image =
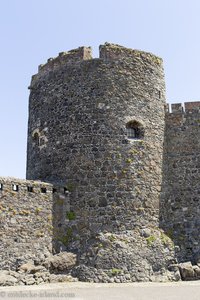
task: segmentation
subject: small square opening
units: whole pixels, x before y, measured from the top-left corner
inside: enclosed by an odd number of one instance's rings
[[[12,190],[18,192],[19,190],[19,186],[17,184],[13,184],[12,186]]]
[[[41,193],[46,193],[47,189],[44,187],[41,188]]]
[[[27,186],[28,193],[29,192],[33,192],[33,187],[31,186]]]
[[[64,188],[64,194],[67,194],[69,192],[67,188],[65,186]]]

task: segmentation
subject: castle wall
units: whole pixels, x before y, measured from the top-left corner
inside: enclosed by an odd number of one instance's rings
[[[62,227],[66,222],[65,218],[68,207],[65,194],[63,193],[53,192],[53,185],[41,182],[21,180],[14,178],[4,178],[0,177],[0,269],[10,269],[14,270],[21,264],[28,261],[36,261],[38,264],[53,252],[54,240],[58,241],[62,236]],[[59,225],[59,234],[57,229]]]
[[[182,105],[181,103],[177,104],[172,104],[171,110],[166,112],[165,149],[163,164],[163,193],[160,210],[161,218],[161,225],[174,240],[176,246],[176,255],[179,261],[184,261],[191,260],[193,263],[199,255],[200,233],[200,221],[199,217],[200,209],[200,185],[199,187],[200,178],[200,102],[189,102]]]

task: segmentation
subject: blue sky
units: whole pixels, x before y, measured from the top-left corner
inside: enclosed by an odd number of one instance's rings
[[[45,61],[50,57],[54,57],[60,52],[68,50],[84,45],[93,47],[94,56],[98,56],[98,45],[107,42],[117,43],[127,47],[138,49],[154,53],[163,58],[164,62],[168,102],[179,102],[200,100],[199,84],[200,80],[200,20],[199,16],[200,8],[200,0],[103,0],[99,1],[94,0],[0,0],[0,38],[1,42],[0,53],[1,68],[0,75],[0,107],[1,115],[0,119],[1,137],[0,156],[1,160],[0,171],[0,176],[13,176],[25,179],[26,151],[27,119],[28,101],[29,92],[27,88],[31,80],[31,76],[37,72],[37,66]]]

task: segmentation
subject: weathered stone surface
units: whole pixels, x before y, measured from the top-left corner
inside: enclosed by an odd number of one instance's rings
[[[12,286],[16,284],[17,283],[17,279],[13,276],[9,275],[10,274],[5,271],[0,271],[0,286]]]
[[[196,265],[194,266],[193,267],[195,279],[200,279],[200,267]]]
[[[77,279],[69,275],[65,275],[59,274],[60,275],[52,274],[51,274],[49,278],[49,282],[51,283],[62,282],[76,282],[77,280]]]
[[[160,209],[160,225],[173,239],[176,248],[175,255],[179,262],[190,261],[197,264],[199,260],[200,238],[199,232],[200,226],[199,209],[200,191],[199,187],[200,177],[200,146],[199,139],[200,129],[199,125],[200,119],[200,102],[195,102],[191,103],[185,103],[183,107],[182,103],[172,104],[171,112],[166,112],[165,123],[165,137],[163,163],[163,180],[162,195]]]
[[[194,280],[195,276],[195,273],[192,265],[191,262],[187,262],[179,264],[180,273],[182,278],[182,280]]]
[[[0,177],[0,183],[2,187],[0,191],[0,236],[1,240],[0,245],[0,269],[10,269],[15,271],[17,269],[21,266],[21,272],[28,262],[32,261],[32,264],[39,265],[49,256],[52,254],[54,234],[53,225],[56,227],[56,222],[53,213],[59,214],[59,218],[58,222],[66,221],[66,212],[69,201],[68,198],[68,194],[64,193],[64,189],[60,187],[54,187],[50,184],[42,182],[24,180],[20,180],[15,178],[4,178]],[[64,204],[57,204],[60,200],[62,196]],[[57,188],[57,193],[53,193],[53,188]],[[61,208],[65,210],[64,214],[60,212]],[[27,264],[27,268],[31,268],[31,266]]]
[[[34,274],[38,272],[45,271],[46,271],[44,267],[45,266],[35,266],[35,265],[31,263],[26,263],[28,264],[24,264],[20,266],[18,270],[26,273],[29,274]]]
[[[45,260],[44,265],[45,267],[51,271],[58,272],[66,272],[76,265],[76,255],[72,253],[62,252],[56,255],[52,256],[51,256]]]

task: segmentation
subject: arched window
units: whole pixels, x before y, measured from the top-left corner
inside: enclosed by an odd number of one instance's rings
[[[128,138],[131,139],[142,139],[144,136],[144,129],[141,123],[137,122],[139,121],[131,120],[133,121],[129,121],[126,125],[126,133]]]

